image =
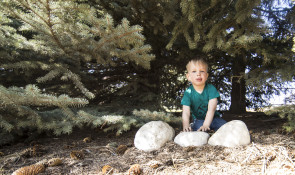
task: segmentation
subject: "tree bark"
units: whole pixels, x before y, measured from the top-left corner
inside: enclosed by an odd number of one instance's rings
[[[246,65],[245,67],[245,65],[243,56],[239,56],[239,57],[233,60],[232,70],[233,72],[231,79],[232,86],[231,95],[231,100],[230,111],[231,113],[235,113],[237,114],[246,112],[246,93],[245,80],[243,75],[245,72]]]

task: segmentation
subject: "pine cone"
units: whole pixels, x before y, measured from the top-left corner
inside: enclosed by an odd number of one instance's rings
[[[22,156],[27,158],[31,157],[42,156],[42,154],[43,154],[47,151],[40,145],[37,144],[33,146],[29,148],[28,148],[21,152],[21,154]]]
[[[63,147],[66,149],[71,149],[77,146],[78,145],[74,142],[70,143],[72,144],[68,144]]]
[[[127,146],[125,145],[119,145],[116,150],[116,153],[119,154],[124,154],[127,149]]]
[[[70,153],[70,157],[73,159],[78,160],[80,159],[84,159],[84,153],[81,151],[73,151]]]
[[[150,167],[154,169],[158,168],[160,165],[159,163],[153,163],[155,164],[151,164]]]
[[[38,175],[36,174],[41,173],[45,171],[45,165],[43,164],[35,164],[33,165],[28,166],[24,167],[23,167],[19,169],[12,173],[14,174],[11,175]]]
[[[92,141],[91,137],[87,137],[83,139],[84,144],[85,143],[88,143]]]
[[[35,157],[38,156],[38,157],[42,156],[42,153],[43,155],[45,151],[44,147],[43,147],[40,145],[37,144],[35,145],[31,148],[31,156]]]
[[[113,169],[114,168],[109,165],[105,165],[104,167],[103,165],[102,172],[103,175],[108,174],[112,174],[113,170]]]
[[[136,164],[132,165],[128,171],[128,175],[140,175],[141,173],[140,165],[139,164]]]
[[[53,158],[49,160],[48,161],[47,163],[49,167],[57,166],[62,164],[62,160],[59,158]]]

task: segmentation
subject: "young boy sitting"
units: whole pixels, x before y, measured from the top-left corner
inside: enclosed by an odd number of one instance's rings
[[[182,118],[183,126],[183,131],[187,132],[188,131],[207,131],[212,130],[217,131],[222,125],[226,123],[226,121],[220,118],[220,113],[216,112],[217,102],[217,98],[220,96],[219,93],[213,85],[206,82],[208,78],[208,65],[204,59],[193,59],[189,61],[186,67],[187,71],[186,78],[193,84],[187,88],[182,99],[181,103],[183,106]],[[193,118],[193,124],[191,128],[190,121],[190,117],[191,113]]]

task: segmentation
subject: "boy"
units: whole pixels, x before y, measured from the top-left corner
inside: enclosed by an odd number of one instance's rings
[[[213,85],[206,83],[209,75],[207,74],[208,69],[208,65],[204,59],[193,59],[189,61],[186,67],[188,71],[186,75],[187,79],[193,84],[188,88],[187,88],[182,99],[181,103],[183,106],[182,118],[183,126],[183,131],[187,132],[188,131],[208,131],[211,129],[217,131],[224,123],[225,125],[226,121],[220,118],[220,114],[216,111],[217,103],[217,98],[220,96],[219,93]],[[193,120],[193,124],[191,128],[190,124],[190,114],[192,114]]]

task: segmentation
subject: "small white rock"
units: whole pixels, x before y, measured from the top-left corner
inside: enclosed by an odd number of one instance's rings
[[[229,122],[228,122],[218,129],[210,138],[208,142],[209,145],[218,145],[228,147],[234,147],[244,145],[246,145],[250,143],[250,134],[248,129],[246,125],[243,121],[239,120],[234,120]]]
[[[173,128],[168,124],[162,121],[152,121],[148,123],[147,123],[140,128],[135,135],[134,144],[137,149],[145,151],[152,151],[156,150],[160,148],[167,142],[171,140],[172,140],[175,135],[175,132]]]
[[[192,146],[201,146],[207,144],[209,136],[209,134],[205,132],[197,131],[193,131],[195,132],[182,132],[177,135],[174,140],[175,143],[183,147]]]

